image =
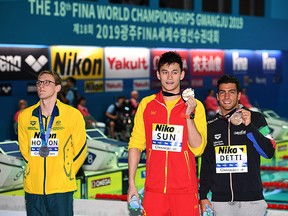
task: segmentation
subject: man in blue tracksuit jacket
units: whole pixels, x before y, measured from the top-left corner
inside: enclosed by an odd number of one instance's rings
[[[271,136],[271,132],[263,115],[259,112],[253,112],[247,109],[238,103],[241,93],[239,89],[239,80],[232,76],[224,75],[218,80],[217,89],[217,99],[220,105],[220,111],[213,120],[208,121],[207,130],[207,145],[202,156],[200,179],[200,201],[202,213],[206,210],[207,204],[211,207],[217,216],[245,215],[262,216],[265,214],[267,206],[263,196],[263,191],[260,172],[260,157],[272,158],[275,151],[276,144]],[[207,195],[210,190],[212,193],[212,203],[207,199]]]

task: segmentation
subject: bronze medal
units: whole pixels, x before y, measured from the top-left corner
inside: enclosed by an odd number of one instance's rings
[[[231,123],[236,126],[240,125],[242,122],[242,113],[240,112],[235,112],[230,118]]]

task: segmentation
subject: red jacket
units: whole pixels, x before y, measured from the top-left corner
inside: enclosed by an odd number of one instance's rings
[[[153,192],[172,193],[182,194],[187,193],[198,193],[198,186],[196,174],[196,167],[194,155],[188,146],[187,126],[185,116],[186,106],[181,98],[172,109],[169,118],[169,114],[163,98],[162,93],[158,93],[155,98],[150,96],[142,101],[141,100],[139,112],[143,113],[143,118],[145,130],[147,159],[146,160],[146,175],[145,190]],[[182,148],[180,152],[173,152],[166,150],[157,150],[152,148],[152,139],[155,143],[155,137],[153,138],[153,132],[162,136],[161,130],[159,133],[155,132],[156,125],[159,127],[165,128],[181,126],[183,127]],[[204,150],[206,143],[206,122],[204,106],[201,102],[197,100],[197,104],[196,113],[194,121],[197,122],[196,126],[202,137],[201,149]],[[132,136],[129,143],[129,148],[133,147],[134,142],[133,137],[137,140],[135,137],[138,134],[135,132]],[[139,114],[136,114],[136,117],[139,121]],[[198,122],[200,118],[203,122]],[[145,103],[144,107],[143,109],[143,103]],[[163,133],[167,135],[168,133]]]

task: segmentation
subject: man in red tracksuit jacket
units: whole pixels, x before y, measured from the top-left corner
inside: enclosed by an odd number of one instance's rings
[[[183,70],[181,56],[175,52],[167,52],[162,55],[159,61],[158,66],[157,77],[161,81],[162,89],[159,93],[145,97],[140,103],[136,113],[132,135],[129,142],[129,154],[128,158],[129,174],[128,202],[130,202],[132,196],[135,195],[139,198],[135,182],[135,175],[140,158],[141,152],[146,149],[147,158],[146,161],[146,172],[145,193],[143,203],[143,215],[153,216],[157,215],[187,216],[199,216],[198,193],[198,186],[196,172],[195,155],[199,155],[203,152],[206,145],[207,133],[205,110],[203,104],[192,96],[185,101],[181,98],[180,91],[180,81],[184,78],[185,74]]]

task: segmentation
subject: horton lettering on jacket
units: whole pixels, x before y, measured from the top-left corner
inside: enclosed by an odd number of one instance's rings
[[[39,156],[39,151],[40,147],[44,145],[43,141],[41,138],[41,133],[39,132],[35,132],[34,136],[31,140],[30,144],[31,156]],[[49,150],[49,155],[47,156],[58,156],[58,147],[59,141],[57,138],[57,137],[56,133],[51,133],[48,140],[46,144]]]

